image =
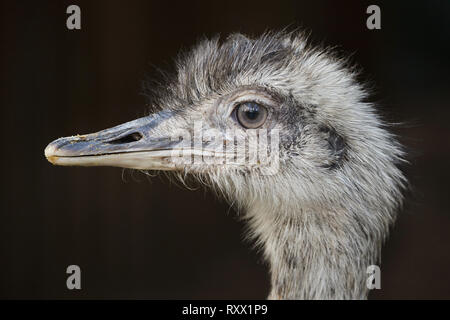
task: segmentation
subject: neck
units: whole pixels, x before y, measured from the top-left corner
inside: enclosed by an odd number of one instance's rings
[[[366,299],[368,294],[366,283],[368,275],[366,271],[369,265],[376,264],[382,242],[376,232],[371,232],[366,224],[359,219],[359,215],[344,211],[296,209],[298,212],[287,212],[290,210],[281,210],[281,212],[271,212],[268,205],[253,205],[248,212],[251,228],[263,246],[265,255],[270,265],[271,277],[271,291],[268,299]]]

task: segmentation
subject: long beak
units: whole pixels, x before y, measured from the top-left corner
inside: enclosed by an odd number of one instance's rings
[[[176,169],[172,163],[167,160],[180,143],[179,141],[173,141],[169,135],[167,121],[173,115],[164,111],[156,114],[125,123],[96,133],[59,138],[48,145],[45,150],[45,156],[52,164],[67,166],[111,166],[139,169],[172,170]]]

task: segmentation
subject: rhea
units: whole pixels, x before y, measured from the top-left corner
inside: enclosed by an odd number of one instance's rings
[[[148,116],[95,133],[61,138],[50,143],[45,150],[46,158],[55,165],[113,166],[146,170],[174,171],[181,178],[192,176],[224,195],[236,208],[249,225],[250,235],[261,248],[270,267],[271,283],[270,299],[364,299],[368,297],[367,267],[379,263],[381,247],[402,203],[402,191],[407,181],[398,166],[404,160],[404,153],[395,136],[389,132],[389,125],[379,116],[366,88],[357,78],[358,69],[331,49],[313,47],[301,32],[271,32],[255,38],[234,34],[223,40],[219,38],[205,39],[177,59],[175,73],[151,88],[153,113]],[[255,162],[249,154],[264,140],[268,144],[257,150]],[[258,160],[262,150],[278,162]],[[225,161],[236,157],[239,152],[244,161]],[[188,139],[196,135],[201,139]]]

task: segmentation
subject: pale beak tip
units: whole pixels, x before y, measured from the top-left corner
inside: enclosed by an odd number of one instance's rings
[[[55,146],[56,145],[52,142],[46,147],[44,152],[45,156],[50,163],[55,164],[58,158],[55,154],[57,149]]]

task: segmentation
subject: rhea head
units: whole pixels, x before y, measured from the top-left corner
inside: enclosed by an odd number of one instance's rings
[[[367,249],[372,245],[378,248],[395,216],[395,210],[401,202],[401,189],[405,180],[397,165],[403,155],[400,147],[367,99],[367,92],[357,81],[356,68],[330,50],[309,46],[302,33],[265,33],[255,40],[237,33],[222,41],[218,38],[202,41],[191,51],[179,57],[176,64],[177,72],[162,83],[151,88],[153,114],[96,133],[61,138],[51,142],[45,150],[46,158],[55,165],[112,166],[145,170],[162,170],[193,175],[222,193],[245,212],[252,224],[252,229],[271,263],[273,292],[270,297],[309,297],[295,284],[286,284],[285,270],[299,268],[297,264],[289,264],[286,255],[314,266],[313,255],[300,251],[334,250],[343,257],[354,255],[360,257],[343,268],[355,270],[378,258],[378,249]],[[326,286],[317,284],[310,297],[332,297]],[[366,294],[358,278],[349,284],[353,296]],[[276,158],[277,163],[258,160],[262,151]],[[319,279],[327,267],[315,261]],[[243,154],[243,161],[226,161],[237,153]],[[256,161],[250,161],[250,150],[258,149]],[[296,272],[305,278],[306,267]],[[276,251],[275,245],[292,249]],[[358,237],[356,245],[347,235]],[[340,284],[333,283],[334,293]],[[180,160],[178,151],[182,153],[184,161]]]

